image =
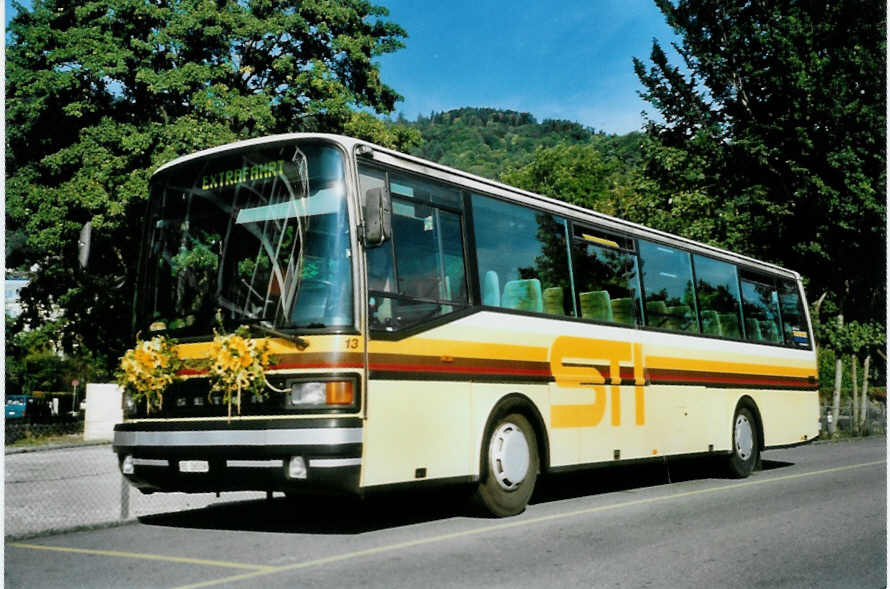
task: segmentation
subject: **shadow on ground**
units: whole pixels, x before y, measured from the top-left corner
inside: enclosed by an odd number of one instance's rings
[[[170,527],[280,533],[325,534],[355,534],[457,517],[487,517],[468,501],[473,488],[461,486],[403,490],[369,494],[362,499],[351,497],[309,496],[292,499],[277,497],[273,499],[218,503],[199,509],[139,517],[142,524]],[[574,472],[553,474],[540,478],[530,503],[534,505],[580,497],[625,491],[686,481],[727,478],[722,463],[711,460],[672,459],[638,464],[620,464]],[[761,470],[772,470],[792,466],[786,462],[763,460]]]

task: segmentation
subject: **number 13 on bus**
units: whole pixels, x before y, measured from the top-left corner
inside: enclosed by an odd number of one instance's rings
[[[258,490],[292,495],[321,490],[356,493],[407,485],[458,483],[472,484],[478,503],[497,517],[522,512],[540,475],[630,460],[697,455],[722,457],[730,476],[745,477],[757,467],[763,449],[809,442],[819,435],[816,355],[800,276],[789,270],[524,191],[351,138],[318,134],[292,134],[245,141],[178,158],[154,172],[146,213],[134,318],[135,331],[176,339],[179,357],[199,363],[208,357],[215,328],[231,331],[246,325],[268,345],[274,361],[267,369],[265,394],[244,396],[238,416],[230,416],[220,393],[212,390],[206,369],[190,369],[164,391],[162,407],[149,413],[143,405],[125,402],[125,421],[115,427],[114,446],[124,474],[142,492]]]

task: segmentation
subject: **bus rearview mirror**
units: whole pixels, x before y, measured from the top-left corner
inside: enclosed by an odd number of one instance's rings
[[[380,246],[392,236],[391,204],[390,192],[384,187],[375,187],[367,190],[365,196],[364,243],[365,247],[371,248]]]

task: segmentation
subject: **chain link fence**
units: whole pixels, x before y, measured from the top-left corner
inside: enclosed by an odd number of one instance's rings
[[[17,539],[53,532],[125,522],[144,516],[202,508],[212,503],[264,499],[265,493],[249,492],[224,494],[219,498],[213,493],[195,494],[176,493],[144,495],[129,485],[120,473],[117,458],[108,441],[83,443],[83,420],[65,421],[54,423],[33,423],[24,421],[6,424],[4,537],[8,540]]]
[[[886,406],[881,403],[869,401],[866,408],[866,415],[861,421],[863,425],[859,435],[866,435],[885,434],[887,417]],[[839,433],[853,435],[854,416],[853,405],[851,400],[842,400],[837,418],[836,426]],[[820,418],[823,435],[827,435],[829,418],[832,408],[831,404],[822,404]]]
[[[7,419],[5,423],[5,443],[7,447],[25,447],[33,445],[45,445],[49,443],[54,443],[58,444],[66,442],[76,443],[83,439],[84,423],[82,416],[67,416],[51,420],[15,419]]]

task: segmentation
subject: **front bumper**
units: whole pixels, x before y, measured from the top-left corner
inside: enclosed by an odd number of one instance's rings
[[[115,428],[113,447],[122,465],[126,456],[131,456],[132,472],[123,474],[134,486],[145,492],[179,492],[265,491],[302,492],[312,490],[358,491],[362,451],[362,420],[356,417],[339,418],[273,419],[185,421],[143,421],[118,424]],[[288,462],[295,457],[301,457],[306,467],[305,478],[294,478],[288,474]]]

